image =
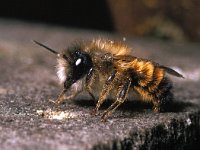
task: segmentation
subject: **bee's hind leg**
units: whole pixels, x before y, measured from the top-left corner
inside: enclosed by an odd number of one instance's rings
[[[128,94],[129,89],[131,84],[131,80],[129,78],[120,89],[118,92],[117,96],[117,100],[105,111],[102,117],[102,121],[105,122],[110,115],[125,101]]]
[[[163,112],[170,111],[171,107],[170,105],[172,104],[174,97],[172,92],[171,91],[172,87],[172,83],[168,78],[164,78],[161,82],[159,86],[160,86],[159,89],[159,93],[162,93],[157,96],[154,97],[156,98],[152,100],[153,104],[153,111],[156,112]]]
[[[156,99],[154,100],[153,101],[153,111],[156,112],[160,112],[161,107],[160,102],[160,100]]]

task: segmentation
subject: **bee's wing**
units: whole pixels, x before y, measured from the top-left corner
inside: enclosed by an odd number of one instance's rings
[[[184,75],[182,75],[176,71],[170,68],[163,66],[158,66],[163,69],[168,73],[177,77],[185,78],[182,76]]]
[[[168,73],[177,77],[185,78],[182,76],[184,75],[182,75],[176,71],[168,67],[160,65],[159,64],[154,62],[147,59],[143,59],[139,58],[129,55],[117,55],[119,56],[114,56],[113,59],[119,61],[117,60],[121,60],[127,63],[128,62],[130,62],[134,60],[134,59],[138,59],[148,62],[148,61],[153,62],[151,63],[158,67],[163,69]]]

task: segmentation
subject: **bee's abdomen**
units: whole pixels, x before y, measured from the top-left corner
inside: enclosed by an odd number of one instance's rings
[[[168,101],[172,101],[171,100],[173,96],[171,92],[172,87],[172,83],[170,79],[165,76],[165,74],[164,70],[158,67],[156,67],[155,66],[154,71],[151,82],[148,83],[144,89],[146,89],[147,92],[151,95],[152,95],[152,99],[156,99],[160,101],[160,102],[164,104],[165,103]]]
[[[164,70],[156,66],[149,61],[137,61],[137,59],[131,63],[131,68],[130,66],[129,72],[130,72],[133,83],[133,85],[136,85],[145,89],[150,92],[152,92],[157,89],[157,87],[163,78],[164,76]]]
[[[143,100],[152,102],[156,100],[160,101],[161,105],[161,108],[163,104],[163,106],[172,100],[173,96],[172,92],[171,94],[172,85],[171,81],[166,77],[165,78],[165,73],[164,69],[158,67],[160,66],[158,66],[153,65],[151,62],[141,61],[139,62],[133,63],[132,67],[130,71],[131,73],[132,83],[132,87],[140,94],[143,99]]]

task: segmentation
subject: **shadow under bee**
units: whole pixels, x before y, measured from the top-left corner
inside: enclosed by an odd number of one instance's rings
[[[120,111],[135,112],[143,112],[148,110],[152,110],[153,105],[151,103],[147,103],[140,100],[135,100],[133,101],[127,101],[120,106],[119,109]],[[176,101],[174,99],[174,101],[168,104],[167,107],[164,112],[184,112],[188,110],[190,108],[194,108],[198,107],[194,104],[190,102],[186,102]],[[78,99],[74,101],[75,104],[81,107],[95,107],[96,104],[95,103],[93,100]],[[100,110],[105,110],[114,102],[110,99],[109,99],[101,106]]]

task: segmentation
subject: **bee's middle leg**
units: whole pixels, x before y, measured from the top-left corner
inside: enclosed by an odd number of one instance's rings
[[[109,94],[110,91],[113,87],[112,82],[113,84],[114,78],[115,80],[116,71],[114,70],[111,74],[106,81],[106,82],[103,87],[103,89],[100,94],[98,101],[95,108],[91,113],[92,115],[96,115],[96,114],[98,111],[103,102],[104,102]]]
[[[124,102],[125,101],[128,94],[129,89],[131,84],[131,80],[129,78],[120,89],[117,95],[117,99],[104,113],[102,117],[102,121],[103,121],[105,122],[108,117]]]

